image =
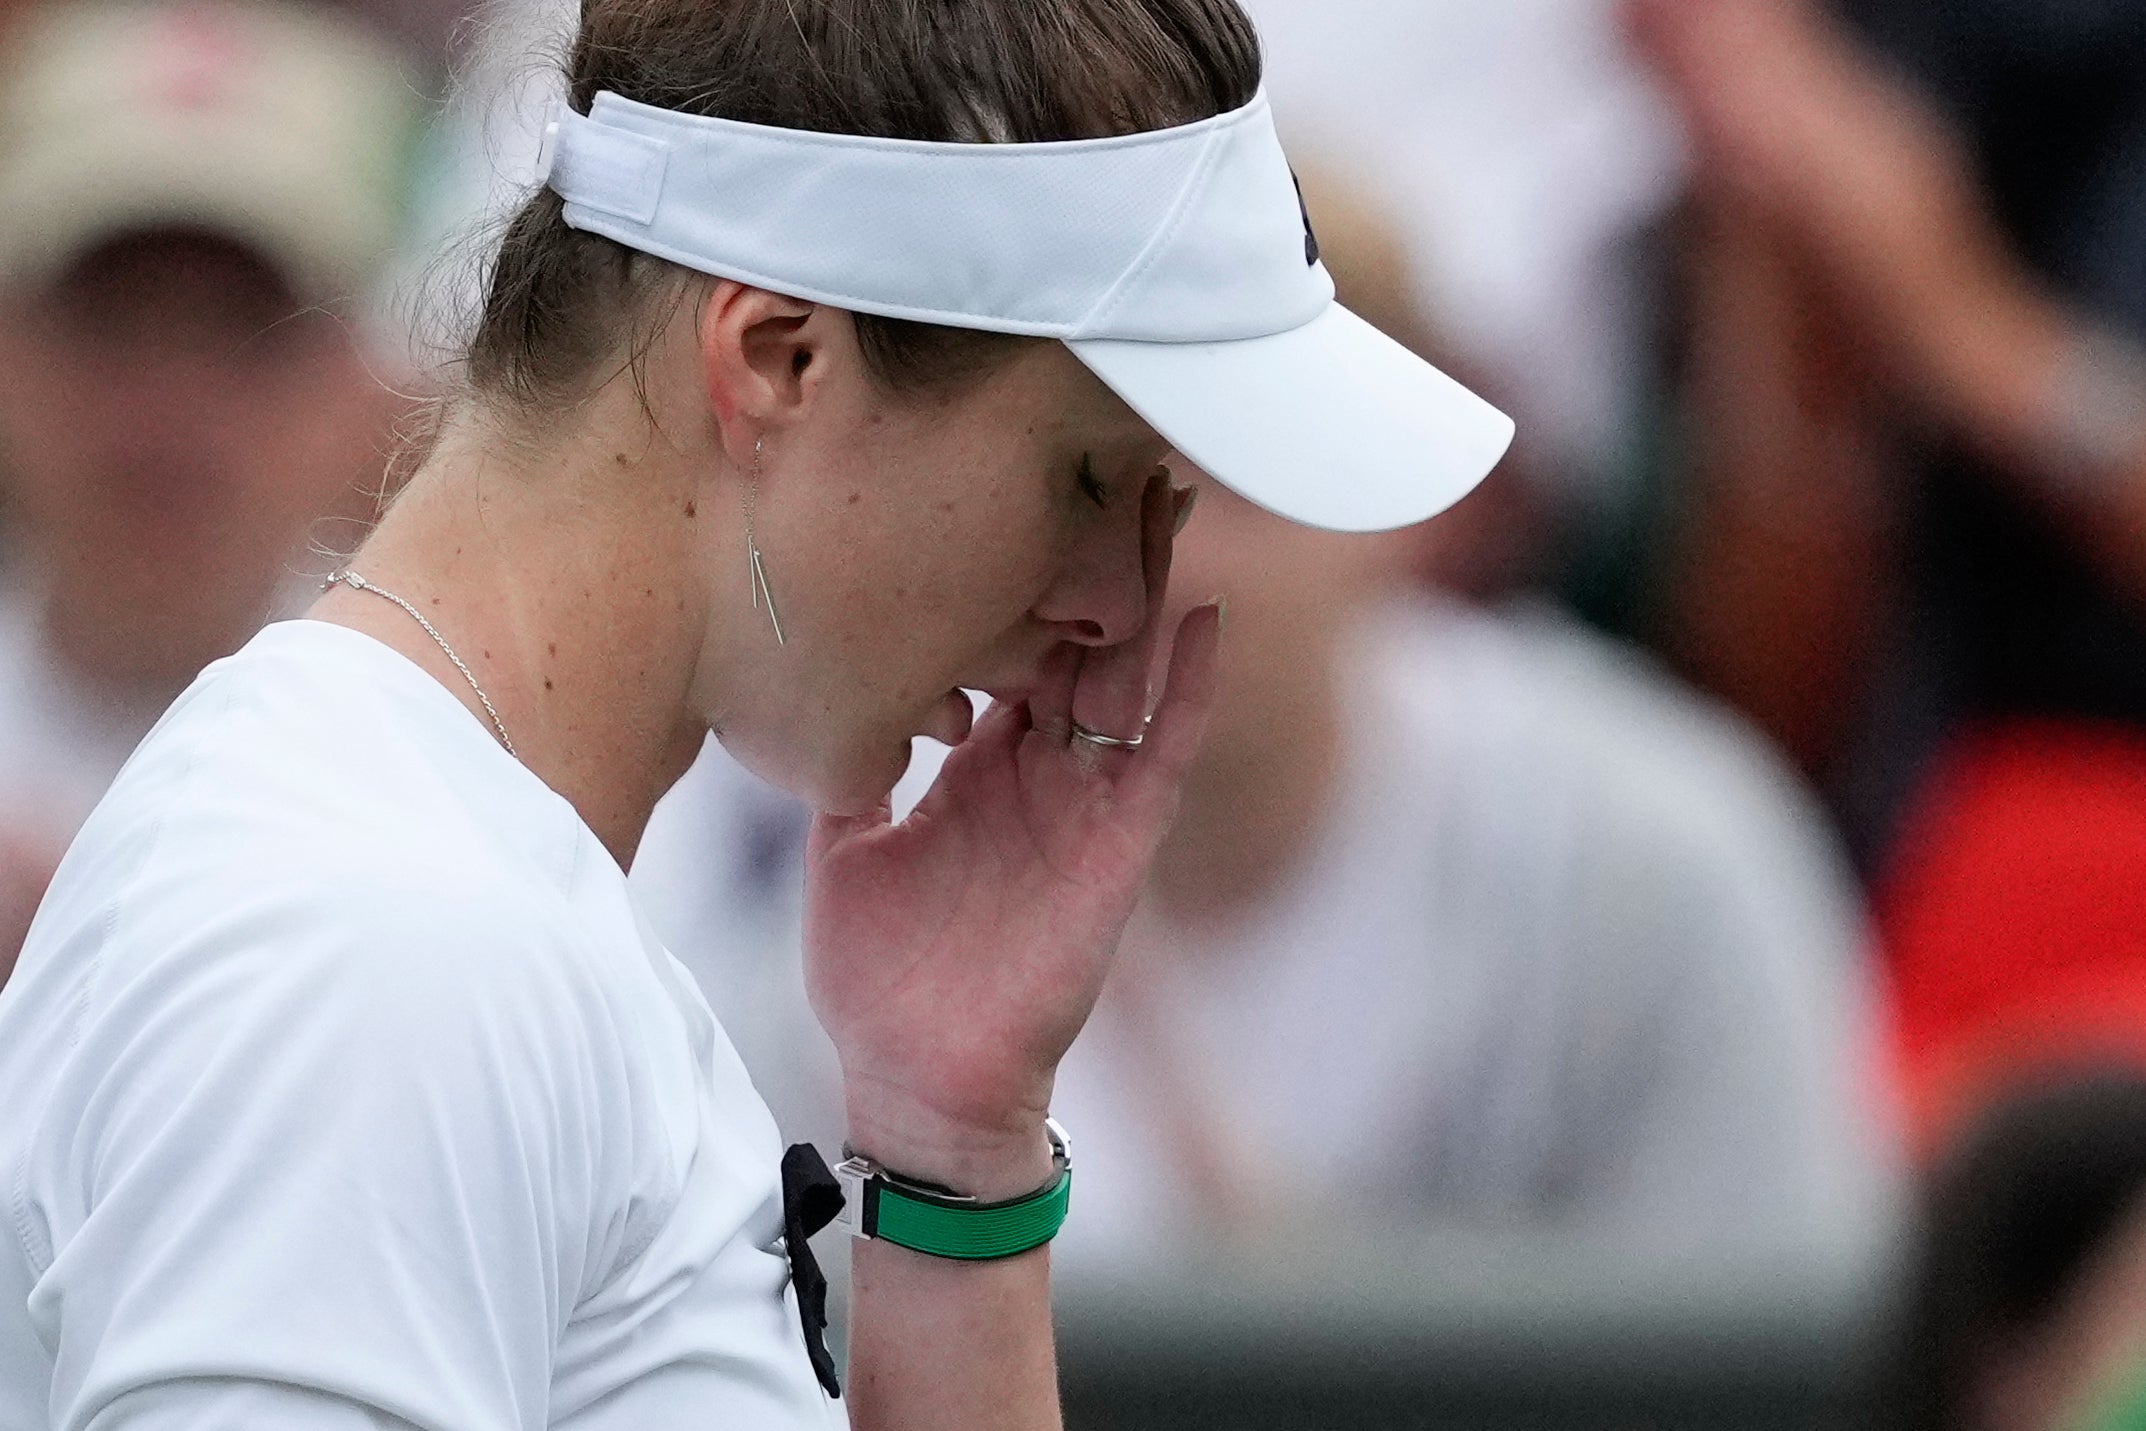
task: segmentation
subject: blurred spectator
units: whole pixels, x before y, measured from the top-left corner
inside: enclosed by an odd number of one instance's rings
[[[1697,140],[1701,172],[1693,379],[1703,467],[1677,613],[1690,665],[1843,783],[1878,872],[1900,1051],[1926,1142],[1942,1139],[1946,1120],[2048,1058],[2146,1037],[2146,635],[2146,104],[2146,12],[2133,5],[1864,3],[1855,8],[1920,77],[1912,82],[1816,7],[1787,0],[1649,0],[1632,8],[1635,33],[1672,83]]]
[[[1564,493],[1599,513],[1628,462],[1635,357],[1647,339],[1645,276],[1634,237],[1675,198],[1681,159],[1673,118],[1619,39],[1614,0],[1243,0],[1261,30],[1271,90],[1286,137],[1380,181],[1408,261],[1413,302],[1439,315],[1442,333],[1509,401],[1520,424],[1520,451],[1543,475],[1595,490]]]
[[[1413,303],[1439,315],[1442,338],[1480,387],[1498,392],[1519,423],[1494,515],[1479,504],[1471,520],[1498,533],[1481,551],[1499,560],[1517,546],[1531,580],[1553,583],[1588,618],[1617,631],[1635,631],[1646,591],[1638,549],[1652,541],[1665,486],[1655,447],[1660,396],[1648,356],[1659,347],[1661,263],[1653,232],[1680,192],[1685,155],[1673,112],[1618,32],[1618,0],[1243,0],[1262,32],[1269,83],[1284,136],[1379,182],[1409,267]]]
[[[1905,1311],[1901,1348],[1884,1425],[1897,1431],[2131,1431],[2146,1364],[2146,1079],[2135,1072],[2104,1072],[2016,1093],[1992,1109],[1940,1169],[1926,1201],[1925,1226]]]
[[[491,0],[468,27],[467,52],[459,57],[414,199],[409,241],[392,274],[392,312],[403,324],[404,361],[422,375],[439,375],[450,384],[482,303],[487,267],[503,223],[537,182],[542,133],[550,106],[563,96],[566,54],[579,24],[576,0]]]
[[[59,5],[30,15],[16,37],[0,92],[0,477],[12,518],[0,597],[0,974],[19,943],[19,911],[140,736],[196,672],[289,605],[309,523],[336,509],[366,512],[361,489],[376,482],[393,401],[365,370],[357,337],[330,302],[362,292],[396,238],[403,167],[420,115],[395,62],[374,44],[320,14],[245,0],[118,1]]]
[[[1735,723],[1683,696],[1630,655],[1530,606],[1485,612],[1411,594],[1408,566],[1443,526],[1373,538],[1296,530],[1210,484],[1179,544],[1172,589],[1181,605],[1224,591],[1231,600],[1219,710],[1179,820],[1097,1015],[1062,1069],[1056,1104],[1079,1141],[1082,1210],[1063,1237],[1062,1258],[1134,1267],[1208,1236],[1258,1245],[1276,1233],[1299,1245],[1401,1225],[1573,1230],[1631,1249],[1826,1265],[1859,1277],[1889,1228],[1894,1166],[1871,1057],[1858,908],[1823,825],[1792,779]],[[711,754],[657,815],[633,874],[655,922],[692,967],[791,1134],[839,1140],[833,1073],[795,990],[795,948],[753,948],[741,930],[788,938],[779,898],[738,901],[753,881],[715,880],[699,852],[723,826],[781,830],[781,816]],[[1386,220],[1362,201],[1306,183],[1324,249],[1345,297],[1392,331],[1415,332],[1414,318],[1361,265],[1387,245]],[[793,1021],[765,1022],[785,986]]]

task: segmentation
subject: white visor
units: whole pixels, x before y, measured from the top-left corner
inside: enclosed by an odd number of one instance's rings
[[[1465,495],[1502,457],[1514,430],[1508,417],[1337,305],[1263,93],[1240,110],[1190,125],[1114,138],[1026,144],[935,143],[782,129],[662,110],[601,92],[586,116],[562,106],[545,132],[544,181],[563,198],[566,223],[697,271],[854,311],[988,331],[1058,338],[1192,464],[1281,516],[1336,530],[1380,530],[1426,519]]]

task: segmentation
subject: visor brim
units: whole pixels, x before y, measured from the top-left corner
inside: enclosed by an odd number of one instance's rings
[[[1165,343],[1110,340],[1069,340],[1071,351],[1193,465],[1257,504],[1293,521],[1337,531],[1380,531],[1417,523],[1441,512],[1472,490],[1503,457],[1515,430],[1508,416],[1337,303],[1302,327],[1269,336],[1214,343]]]

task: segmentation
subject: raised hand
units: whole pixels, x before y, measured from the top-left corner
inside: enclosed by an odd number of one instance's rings
[[[1695,143],[1700,189],[1711,199],[1733,203],[1796,247],[1835,305],[1911,386],[1948,407],[1980,402],[1992,384],[2007,384],[2024,345],[2046,351],[2053,335],[2023,308],[2024,279],[1979,191],[1968,152],[1939,109],[1808,0],[1626,0],[1627,32],[1665,84]]]
[[[1041,1182],[1048,1162],[1041,1130],[1057,1064],[1093,1007],[1119,936],[1174,811],[1210,709],[1221,612],[1213,605],[1196,607],[1177,626],[1162,696],[1137,751],[1100,747],[1072,737],[1073,724],[1122,739],[1141,735],[1161,627],[1175,512],[1168,481],[1159,474],[1144,493],[1142,521],[1148,619],[1132,641],[1103,650],[1063,644],[1052,652],[1039,688],[1019,705],[996,703],[949,758],[934,788],[906,821],[891,825],[887,813],[818,819],[809,846],[805,930],[808,991],[842,1059],[855,1146],[901,1171],[987,1197],[1025,1192]]]

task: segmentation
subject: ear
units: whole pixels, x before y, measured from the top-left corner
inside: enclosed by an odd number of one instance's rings
[[[825,368],[820,324],[810,322],[820,306],[725,279],[713,285],[699,313],[697,332],[705,391],[726,443],[746,444],[746,436],[795,421]],[[731,456],[742,458],[749,446]]]

